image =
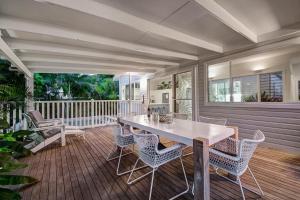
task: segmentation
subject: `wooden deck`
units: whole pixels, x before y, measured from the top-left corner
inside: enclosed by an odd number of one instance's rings
[[[110,133],[110,129],[89,129],[86,135],[86,142],[81,138],[73,136],[67,136],[67,145],[60,148],[59,143],[51,145],[47,149],[22,160],[30,165],[21,173],[33,176],[39,179],[39,183],[22,191],[23,199],[34,199],[39,200],[50,199],[82,199],[87,200],[92,199],[113,200],[118,199],[127,200],[125,199],[136,200],[147,199],[150,185],[150,176],[130,186],[126,185],[127,175],[118,178],[115,172],[117,160],[108,162],[105,159],[109,152],[112,146],[112,137]],[[256,153],[250,164],[252,170],[265,192],[265,196],[262,198],[252,192],[245,190],[246,199],[282,199],[295,200],[300,199],[300,156],[264,148],[259,148]],[[179,161],[174,161],[162,167],[156,173],[153,192],[153,199],[167,199],[184,189],[183,175],[181,169]],[[216,175],[212,171],[211,178],[211,199],[241,199],[240,187]],[[190,183],[192,183],[193,177],[192,155],[184,158],[184,163]],[[135,155],[131,154],[124,159],[123,167],[132,165],[136,159]],[[242,179],[243,183],[249,187],[253,187],[254,183],[247,172]],[[177,199],[193,199],[192,194],[187,194]],[[136,173],[140,174],[150,169],[145,169]]]

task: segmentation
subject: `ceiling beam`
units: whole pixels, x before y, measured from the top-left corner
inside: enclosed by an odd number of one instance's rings
[[[15,54],[5,42],[0,36],[0,48],[1,50],[10,61],[15,65],[23,72],[29,77],[32,78],[32,73],[24,64]]]
[[[193,0],[199,4],[207,10],[214,16],[224,24],[251,41],[255,43],[259,42],[258,41],[258,37],[257,34],[250,30],[249,28],[236,18],[230,13],[221,6],[214,0]]]
[[[147,46],[123,41],[110,38],[104,37],[97,35],[66,28],[64,27],[33,21],[17,18],[4,16],[0,16],[0,28],[4,29],[8,29],[21,31],[51,36],[55,37],[68,39],[97,44],[110,46],[123,49],[154,55],[158,56],[171,57],[192,60],[198,60],[197,56],[184,53]]]
[[[130,14],[120,10],[106,5],[96,1],[85,1],[83,4],[82,0],[43,0],[43,2],[47,2],[56,5],[82,12],[83,13],[91,15],[109,20],[118,23],[128,26],[140,31],[144,32],[148,32],[160,36],[171,39],[191,45],[195,46],[216,52],[221,53],[223,52],[223,47],[192,36],[178,31],[156,23],[147,20]]]
[[[42,52],[45,52],[75,56],[85,57],[98,58],[108,59],[120,61],[124,61],[140,63],[147,64],[158,65],[179,66],[179,63],[175,62],[160,60],[148,58],[144,58],[126,55],[122,55],[111,53],[105,53],[95,50],[87,48],[78,47],[67,45],[56,44],[48,42],[40,42],[27,40],[23,40],[9,39],[11,40],[6,40],[7,44],[9,45],[11,49],[16,50],[16,49],[21,50],[30,50]]]
[[[39,62],[58,63],[74,64],[87,65],[94,65],[98,66],[115,67],[128,68],[147,69],[152,69],[152,70],[165,68],[164,67],[141,65],[113,63],[109,62],[99,61],[95,61],[77,58],[58,56],[49,55],[33,54],[20,54],[19,57],[22,61],[29,62]]]
[[[54,72],[59,73],[61,69],[65,72],[72,73],[80,71],[80,72],[85,73],[90,73],[92,70],[93,72],[97,71],[97,73],[108,72],[135,72],[152,73],[156,72],[155,70],[151,69],[140,69],[128,67],[127,68],[121,67],[114,67],[114,68],[106,66],[99,66],[94,65],[94,66],[82,64],[77,64],[61,63],[57,63],[37,62],[26,62],[29,69],[30,69],[35,72],[39,70],[41,71],[44,70],[54,70]]]

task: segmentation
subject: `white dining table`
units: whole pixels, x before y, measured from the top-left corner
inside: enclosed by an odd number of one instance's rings
[[[204,123],[188,120],[174,119],[172,123],[163,123],[150,119],[145,115],[138,115],[136,116],[130,116],[119,118],[120,122],[152,133],[161,136],[165,137],[171,140],[191,146],[193,146],[194,166],[194,182],[195,186],[194,193],[194,199],[199,200],[210,200],[210,190],[209,167],[209,146],[214,144],[235,134],[235,128],[229,127],[219,125]]]

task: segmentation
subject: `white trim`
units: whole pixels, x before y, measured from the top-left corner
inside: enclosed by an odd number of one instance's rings
[[[230,13],[217,3],[213,0],[195,0],[195,1],[207,10],[213,15],[220,21],[238,33],[243,35],[243,36],[247,38],[251,41],[255,43],[259,42],[258,41],[258,37],[256,33],[255,33],[251,30],[245,25]]]
[[[78,67],[74,66],[62,65],[57,63],[51,64],[32,63],[28,63],[27,65],[31,71],[32,70],[34,72],[38,72],[43,73],[41,72],[52,73],[72,73],[76,72],[85,73],[96,73],[115,74],[124,73],[129,71],[134,72],[154,73],[156,71],[147,69],[126,68],[116,68],[97,66],[91,67],[88,65],[81,65]]]
[[[29,77],[31,78],[33,77],[32,73],[24,64],[15,54],[5,42],[0,36],[0,48],[2,51],[13,64],[14,64],[23,72]]]
[[[19,57],[22,61],[29,62],[37,62],[56,63],[76,64],[85,65],[100,66],[113,67],[128,68],[147,69],[161,69],[164,67],[155,66],[143,65],[142,63],[141,65],[137,64],[124,64],[109,62],[102,61],[98,61],[83,59],[71,57],[54,56],[50,55],[28,54],[20,54]]]
[[[248,50],[240,51],[229,55],[225,55],[225,56],[212,59],[207,61],[208,60],[203,61],[203,64],[208,64],[210,65],[228,61],[244,57],[255,55],[261,53],[266,53],[264,52],[275,50],[280,48],[291,47],[300,44],[300,37],[296,37],[296,38],[289,39],[274,43],[256,47],[252,49]]]
[[[124,61],[134,62],[146,64],[160,65],[179,66],[179,63],[175,62],[168,61],[156,59],[138,57],[134,56],[126,56],[118,54],[110,53],[103,52],[92,49],[58,44],[47,42],[40,42],[27,40],[15,39],[10,39],[6,41],[11,48],[11,49],[28,50],[38,51],[42,53],[56,53],[66,55],[85,57],[100,58],[111,59],[115,60]]]
[[[139,44],[122,41],[93,34],[63,27],[41,22],[28,20],[12,17],[0,16],[0,27],[3,29],[9,29],[27,32],[32,33],[45,35],[62,38],[81,41],[86,42],[110,46],[118,48],[127,49],[133,51],[155,55],[168,57],[172,57],[185,59],[192,60],[198,60],[198,56],[167,50]]]
[[[198,38],[193,37],[184,33],[180,32],[162,25],[140,18],[117,9],[95,1],[85,1],[83,4],[82,0],[44,0],[44,1],[67,8],[82,12],[83,13],[106,19],[111,21],[125,25],[133,28],[140,31],[147,33],[147,32],[161,36],[195,46],[202,48],[220,53],[224,52],[223,51],[223,47],[206,41]]]
[[[286,109],[300,109],[300,103],[296,102],[292,103],[284,103],[280,102],[276,103],[270,102],[257,102],[239,103],[230,102],[226,103],[224,102],[216,103],[208,102],[204,105],[210,107],[241,107],[248,108],[246,107],[253,108],[276,108],[281,109],[279,108]]]

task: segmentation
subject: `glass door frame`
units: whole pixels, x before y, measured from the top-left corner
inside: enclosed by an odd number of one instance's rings
[[[191,69],[190,69],[176,73],[172,75],[172,102],[173,100],[172,112],[175,113],[177,107],[176,106],[176,101],[191,101],[192,109],[191,107],[192,114],[191,112],[192,120],[196,120],[196,118],[195,116],[197,112],[195,109],[196,101],[195,102],[196,93],[195,95],[196,91],[195,88],[198,88],[194,86],[196,86],[196,82],[195,81],[197,80],[195,76],[197,74],[198,66],[198,64]],[[192,94],[191,99],[180,99],[175,96],[177,96],[176,89],[176,76],[180,74],[184,74],[185,73],[191,73],[191,90]]]

